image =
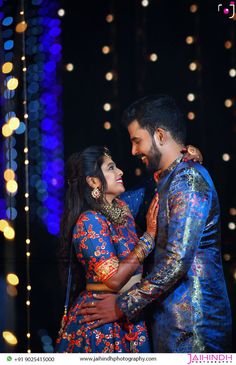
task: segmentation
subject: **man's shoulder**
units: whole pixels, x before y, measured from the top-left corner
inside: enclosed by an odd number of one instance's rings
[[[191,162],[190,160],[186,162],[180,162],[176,167],[173,173],[171,181],[171,187],[181,189],[187,190],[204,191],[213,189],[214,185],[210,176],[207,170],[203,166],[198,163]]]

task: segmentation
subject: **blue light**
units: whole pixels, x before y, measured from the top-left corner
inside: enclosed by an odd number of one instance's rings
[[[4,48],[5,50],[9,50],[13,48],[14,44],[14,41],[13,40],[9,40],[5,42],[4,43]]]
[[[7,149],[6,153],[6,157],[8,160],[12,160],[16,159],[17,155],[17,152],[15,148],[9,148],[11,149]]]
[[[5,99],[12,99],[15,95],[15,90],[10,90],[6,89],[3,94]]]
[[[61,45],[56,43],[57,44],[53,44],[50,48],[50,52],[55,55],[61,52],[62,48]]]
[[[40,135],[39,132],[38,128],[31,128],[29,131],[29,138],[31,141],[36,140],[38,139]]]
[[[2,24],[2,25],[7,26],[11,25],[13,21],[13,17],[7,17],[3,19]]]
[[[17,210],[13,207],[9,207],[8,209],[7,207],[6,214],[7,218],[11,220],[14,220],[17,216]]]
[[[18,128],[18,129],[15,130],[16,135],[17,134],[21,134],[25,132],[26,127],[24,122],[20,122],[20,124]]]
[[[16,161],[12,160],[10,162],[9,160],[6,164],[6,167],[9,169],[13,169],[11,170],[16,171],[18,166],[17,165]]]
[[[44,1],[42,0],[32,0],[32,4],[37,6],[38,5],[39,5]]]

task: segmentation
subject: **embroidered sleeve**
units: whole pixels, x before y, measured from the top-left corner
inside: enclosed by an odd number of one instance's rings
[[[200,240],[205,226],[209,211],[209,207],[212,196],[212,192],[200,174],[189,171],[176,175],[169,191],[168,203],[169,205],[169,219],[167,240],[164,253],[157,255],[157,259],[154,267],[152,271],[140,284],[118,297],[117,302],[118,306],[128,318],[131,318],[153,301],[172,288],[176,283],[186,272],[189,268],[194,258],[194,252]]]
[[[97,281],[100,282],[106,281],[116,273],[118,269],[119,263],[113,243],[111,238],[111,234],[106,220],[101,214],[91,211],[89,211],[81,215],[77,223],[73,233],[73,239],[78,259],[85,265],[88,265],[88,273],[95,273],[97,277]]]

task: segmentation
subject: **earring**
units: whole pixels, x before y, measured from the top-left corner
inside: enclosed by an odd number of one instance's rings
[[[97,200],[98,199],[99,199],[101,195],[101,191],[97,188],[99,187],[95,187],[91,192],[92,197]]]

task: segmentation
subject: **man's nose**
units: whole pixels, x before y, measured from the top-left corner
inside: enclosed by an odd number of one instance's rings
[[[131,152],[134,157],[137,153],[137,149],[135,145],[132,145],[132,151]]]

